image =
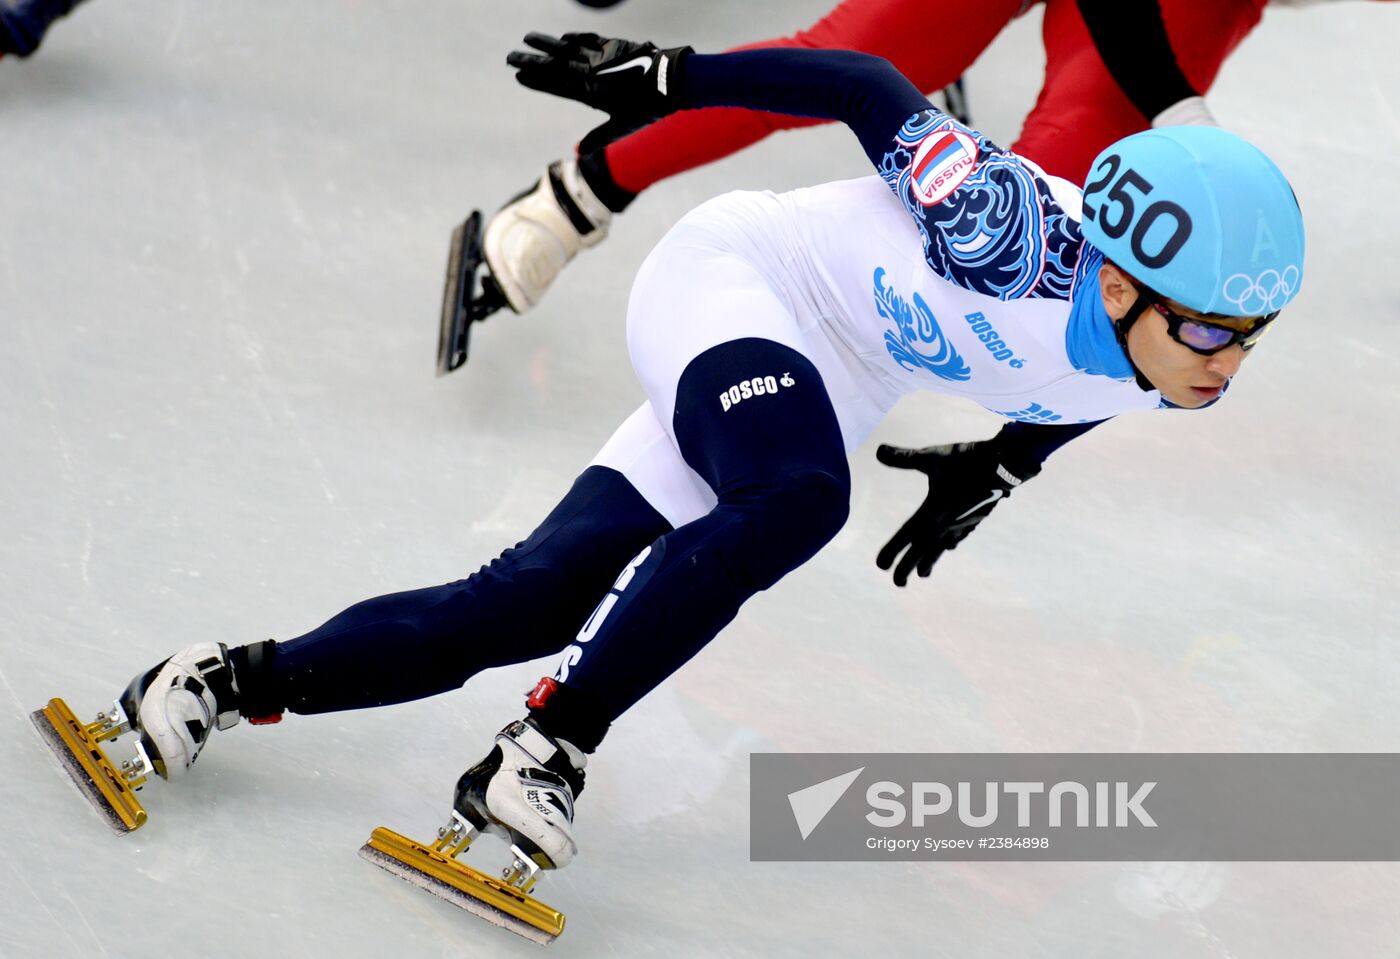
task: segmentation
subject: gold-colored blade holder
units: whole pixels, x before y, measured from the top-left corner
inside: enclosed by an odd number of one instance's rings
[[[383,827],[374,829],[369,841],[359,850],[361,857],[405,880],[479,916],[543,945],[553,942],[563,931],[565,918],[563,914],[528,895],[537,880],[541,867],[516,846],[512,846],[513,861],[499,880],[456,860],[480,832],[459,814],[454,812],[452,820],[438,831],[438,839],[430,845],[424,845]]]
[[[154,769],[141,744],[137,741],[135,757],[117,766],[107,757],[99,744],[131,730],[131,724],[120,704],[115,702],[110,712],[100,713],[94,722],[82,723],[62,699],[54,698],[43,708],[30,714],[35,727],[80,791],[118,833],[130,833],[145,823],[148,815],[134,795]]]

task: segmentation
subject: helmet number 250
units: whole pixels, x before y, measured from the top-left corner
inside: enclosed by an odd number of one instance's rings
[[[1155,187],[1132,168],[1122,169],[1122,158],[1117,154],[1108,154],[1094,171],[1103,175],[1086,184],[1083,196],[1083,217],[1092,222],[1097,220],[1104,234],[1113,239],[1123,238],[1131,230],[1130,244],[1133,255],[1142,265],[1154,270],[1167,265],[1178,253],[1192,232],[1192,220],[1184,208],[1169,200],[1158,200],[1145,206],[1139,216],[1133,191],[1141,195],[1137,199],[1146,200]],[[1155,252],[1149,252],[1144,248],[1150,231],[1154,233],[1154,243],[1163,233],[1163,229],[1152,230],[1162,218],[1169,218],[1171,232]],[[1104,202],[1098,207],[1090,203],[1090,198],[1105,190]]]

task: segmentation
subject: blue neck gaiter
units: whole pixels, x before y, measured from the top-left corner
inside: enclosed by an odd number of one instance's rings
[[[1067,357],[1075,368],[1092,375],[1100,375],[1120,380],[1135,379],[1135,371],[1117,340],[1112,322],[1103,303],[1098,271],[1103,261],[1102,254],[1086,243],[1084,260],[1078,270],[1065,337]]]

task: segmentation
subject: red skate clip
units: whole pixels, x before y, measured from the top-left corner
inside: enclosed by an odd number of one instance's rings
[[[558,690],[558,682],[551,678],[545,677],[540,679],[537,685],[529,695],[526,702],[527,707],[534,709],[544,708],[547,700]]]

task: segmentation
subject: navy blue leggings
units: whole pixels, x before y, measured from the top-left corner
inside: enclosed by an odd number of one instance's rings
[[[627,566],[566,654],[557,679],[603,702],[614,719],[692,657],[735,617],[742,603],[812,557],[843,525],[849,512],[850,476],[836,416],[817,370],[803,355],[769,340],[747,339],[726,343],[704,352],[687,366],[679,382],[673,428],[684,459],[713,489],[719,501],[711,512],[659,537]],[[593,737],[574,733],[585,742]]]
[[[578,714],[579,729],[552,727],[549,731],[591,751],[612,721],[694,655],[732,620],[743,602],[807,560],[839,530],[847,517],[850,485],[848,466],[835,414],[816,368],[798,352],[768,340],[748,339],[717,345],[691,362],[678,384],[674,427],[682,456],[714,489],[719,503],[709,514],[673,530],[619,472],[597,466],[584,471],[566,497],[531,537],[463,581],[369,600],[351,607],[311,633],[277,645],[267,667],[267,685],[255,697],[304,714],[413,700],[456,688],[481,669],[520,662],[568,648],[558,678],[588,709]]]
[[[284,709],[306,714],[369,707],[414,700],[455,689],[482,669],[521,662],[558,652],[568,644],[628,558],[671,527],[617,471],[591,466],[579,476],[568,493],[530,537],[462,581],[373,598],[356,604],[304,636],[277,644],[266,673],[268,688],[252,692],[262,711]]]

